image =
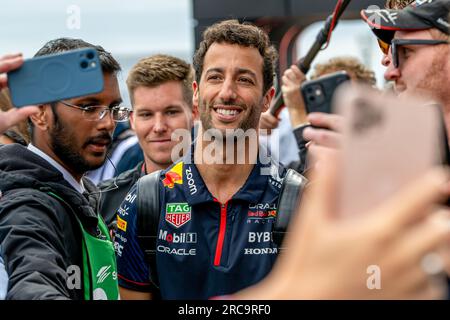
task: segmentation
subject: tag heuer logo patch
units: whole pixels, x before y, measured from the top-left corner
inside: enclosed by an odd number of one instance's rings
[[[166,211],[165,220],[172,225],[177,228],[181,227],[183,225],[189,221],[191,220],[191,207],[186,203],[170,203],[166,204]]]

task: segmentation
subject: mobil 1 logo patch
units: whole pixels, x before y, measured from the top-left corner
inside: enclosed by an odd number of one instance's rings
[[[197,233],[174,233],[176,232],[171,233],[165,230],[160,229],[159,234],[159,239],[171,243],[187,243],[191,244],[193,243],[197,243]]]
[[[166,210],[165,219],[168,223],[177,228],[178,228],[182,226],[191,220],[191,207],[186,203],[167,203],[166,206]]]

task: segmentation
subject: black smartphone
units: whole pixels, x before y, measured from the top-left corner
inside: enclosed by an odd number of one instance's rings
[[[332,113],[332,101],[335,90],[342,84],[350,80],[350,78],[345,71],[341,71],[327,75],[326,75],[314,80],[304,82],[300,89],[304,100],[307,113],[315,112]]]

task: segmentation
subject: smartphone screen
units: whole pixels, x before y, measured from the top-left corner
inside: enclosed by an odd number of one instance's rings
[[[440,111],[437,105],[418,98],[406,98],[400,99],[393,96],[383,95],[378,91],[368,88],[353,86],[344,88],[337,93],[336,106],[336,111],[344,117],[344,123],[342,149],[342,179],[340,187],[339,212],[346,216],[354,216],[369,211],[394,194],[407,184],[417,179],[431,168],[441,163],[444,153],[442,122]]]

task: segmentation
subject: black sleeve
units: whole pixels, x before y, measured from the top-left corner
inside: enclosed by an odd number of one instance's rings
[[[54,212],[64,213],[65,209],[56,202],[49,206],[49,199],[23,199],[18,199],[2,201],[0,209],[0,242],[1,254],[4,260],[9,279],[7,299],[69,299],[74,297],[73,287],[69,289],[67,282],[68,259],[65,248],[67,240],[64,233],[64,229]],[[83,266],[79,266],[81,271]]]

